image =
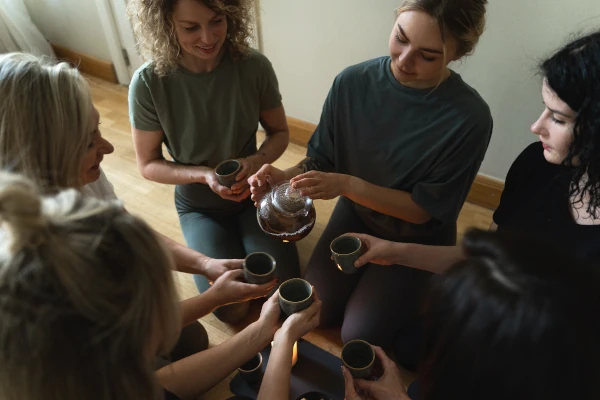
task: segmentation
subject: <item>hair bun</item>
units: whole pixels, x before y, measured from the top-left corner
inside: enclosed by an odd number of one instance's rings
[[[19,175],[4,172],[0,172],[0,220],[2,227],[9,236],[3,239],[4,243],[3,247],[7,248],[13,254],[26,247],[34,247],[40,244],[47,226],[47,221],[43,218],[41,210],[41,199],[37,188],[31,181]]]

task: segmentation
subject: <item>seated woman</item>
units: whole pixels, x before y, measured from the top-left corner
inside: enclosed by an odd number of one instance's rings
[[[37,184],[45,192],[55,191],[60,188],[79,188],[83,193],[103,199],[117,199],[112,186],[103,173],[100,165],[104,156],[114,150],[112,145],[102,137],[99,128],[99,114],[93,105],[88,85],[78,71],[67,64],[20,53],[0,54],[0,151],[0,168],[22,173]],[[174,360],[204,349],[209,345],[205,329],[195,321],[220,306],[266,295],[274,287],[275,282],[263,285],[251,285],[240,282],[238,278],[242,275],[241,260],[214,260],[163,236],[170,249],[179,271],[204,274],[215,283],[216,289],[210,296],[198,296],[183,303],[184,325],[188,325],[172,355]]]
[[[289,131],[276,75],[269,60],[250,46],[254,0],[130,0],[129,5],[140,49],[149,61],[134,73],[129,90],[129,111],[136,156],[140,172],[146,179],[165,184],[175,185],[175,203],[184,237],[189,247],[214,258],[243,258],[252,252],[268,252],[277,262],[277,275],[281,282],[300,275],[300,268],[296,245],[267,236],[260,230],[246,180],[264,164],[276,161],[289,145]],[[215,173],[218,163],[233,158],[240,162],[241,168],[231,188],[221,185]],[[223,321],[235,323],[247,315],[250,305],[246,302],[217,309],[215,315]],[[211,279],[202,273],[194,276],[198,291],[203,292],[209,288]],[[256,133],[259,122],[265,131],[266,138],[258,150]],[[173,161],[163,157],[163,143]]]
[[[593,400],[600,398],[600,318],[600,277],[599,270],[542,241],[508,232],[471,231],[463,239],[464,260],[457,262],[436,281],[430,294],[425,318],[424,357],[419,367],[420,379],[417,392],[411,385],[411,397],[406,393],[398,368],[379,347],[374,349],[385,371],[377,382],[354,380],[347,370],[343,370],[346,383],[346,400],[459,400],[503,400],[507,399],[552,400],[572,399]]]
[[[422,295],[432,274],[398,265],[387,269],[373,264],[354,275],[342,274],[330,259],[330,243],[336,237],[350,231],[372,234],[391,240],[440,245],[454,245],[456,241],[456,219],[483,158],[492,132],[492,120],[489,108],[479,94],[447,66],[450,62],[465,57],[474,50],[485,25],[486,0],[431,1],[425,0],[405,0],[392,27],[389,39],[389,55],[348,67],[336,77],[324,105],[319,124],[308,144],[308,157],[296,166],[283,171],[267,164],[249,179],[254,199],[258,199],[267,188],[267,175],[275,182],[290,179],[294,187],[313,199],[331,199],[340,197],[329,221],[313,252],[307,267],[306,279],[317,288],[323,301],[322,326],[341,325],[342,341],[359,338],[387,347],[397,332],[412,330],[419,313]]]
[[[600,30],[572,41],[540,64],[543,77],[542,95],[545,109],[531,128],[532,132],[539,136],[540,141],[530,145],[519,155],[509,170],[499,206],[495,212],[490,230],[506,230],[524,233],[547,241],[549,245],[563,248],[595,264],[600,263],[600,169]],[[385,264],[401,264],[442,274],[455,261],[464,257],[461,247],[445,246],[429,246],[405,243],[395,243],[359,234],[370,250],[357,261],[356,266],[362,266],[368,263]]]
[[[107,202],[95,199],[72,189],[41,199],[33,183],[19,176],[0,173],[0,341],[0,399],[57,400],[69,399],[106,400],[157,399],[163,397],[161,386],[169,391],[167,398],[195,398],[231,373],[274,339],[281,355],[291,357],[291,344],[316,326],[319,317],[320,303],[318,299],[307,309],[290,318],[277,330],[280,313],[277,293],[265,302],[259,319],[222,344],[178,361],[153,373],[156,355],[168,353],[177,339],[181,316],[177,304],[177,294],[171,273],[173,264],[161,239],[140,219],[125,212],[118,202]],[[271,382],[271,388],[279,384],[286,390],[288,382]],[[205,294],[216,291],[213,286]]]

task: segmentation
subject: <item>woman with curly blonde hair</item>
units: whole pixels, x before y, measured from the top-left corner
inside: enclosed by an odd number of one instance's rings
[[[141,51],[150,60],[134,73],[129,92],[129,113],[139,169],[145,178],[157,182],[176,185],[175,201],[184,235],[188,246],[211,257],[243,258],[251,252],[260,251],[270,253],[276,260],[280,281],[299,275],[299,261],[295,245],[278,241],[263,234],[258,225],[247,181],[263,164],[275,161],[285,150],[289,141],[289,132],[276,76],[271,64],[265,56],[250,48],[252,10],[254,2],[246,0],[131,0],[129,10]],[[218,182],[214,169],[220,162],[228,159],[237,159],[242,167],[232,188],[226,187]],[[228,322],[238,321],[247,315],[248,303],[242,303],[221,308],[216,311],[217,317]],[[266,131],[266,139],[257,151],[256,132],[259,121]],[[195,275],[199,292],[205,292],[210,286],[205,276]],[[164,142],[173,161],[165,159],[161,150]]]

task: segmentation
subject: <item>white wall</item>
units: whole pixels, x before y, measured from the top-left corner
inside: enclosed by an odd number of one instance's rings
[[[111,57],[95,0],[25,0],[28,9],[33,21],[48,40],[59,45],[106,60],[111,61]]]
[[[592,0],[489,0],[487,28],[474,55],[454,67],[472,87],[476,88],[490,106],[495,122],[493,137],[480,172],[503,180],[512,162],[524,147],[537,139],[528,129],[542,110],[540,78],[535,75],[537,62],[551,51],[565,43],[571,33],[600,27],[600,1]],[[401,4],[401,0],[378,0],[374,1],[354,0],[260,0],[263,51],[273,63],[279,79],[287,115],[316,123],[319,119],[322,105],[334,77],[346,66],[379,56],[388,54],[387,43],[395,19],[393,10]]]

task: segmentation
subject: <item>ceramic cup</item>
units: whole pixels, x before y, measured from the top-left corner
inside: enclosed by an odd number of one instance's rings
[[[354,263],[359,257],[365,253],[366,249],[359,238],[348,235],[343,235],[338,237],[331,242],[330,247],[333,259],[339,269],[343,272],[349,274],[357,273],[358,269],[354,265]]]
[[[279,302],[282,312],[287,316],[305,309],[309,307],[313,303],[312,290],[311,284],[304,280],[299,278],[293,278],[282,283],[279,288]]]
[[[296,400],[331,400],[331,398],[324,394],[319,392],[314,391],[312,392],[308,392],[303,394],[299,396]]]
[[[349,370],[353,377],[363,379],[367,379],[372,376],[375,363],[375,352],[368,342],[361,340],[351,340],[345,344],[342,350],[341,357],[343,364]]]
[[[258,353],[258,354],[238,368],[238,371],[242,379],[249,383],[254,383],[259,381],[262,376],[262,372],[261,368],[262,364],[262,354]]]
[[[262,284],[270,282],[273,278],[275,274],[276,262],[274,258],[268,254],[263,252],[250,253],[244,260],[243,265],[243,272],[246,283],[257,284]]]
[[[215,169],[215,173],[220,184],[229,188],[237,182],[235,178],[241,169],[242,166],[238,160],[232,160],[226,160],[217,165]]]

